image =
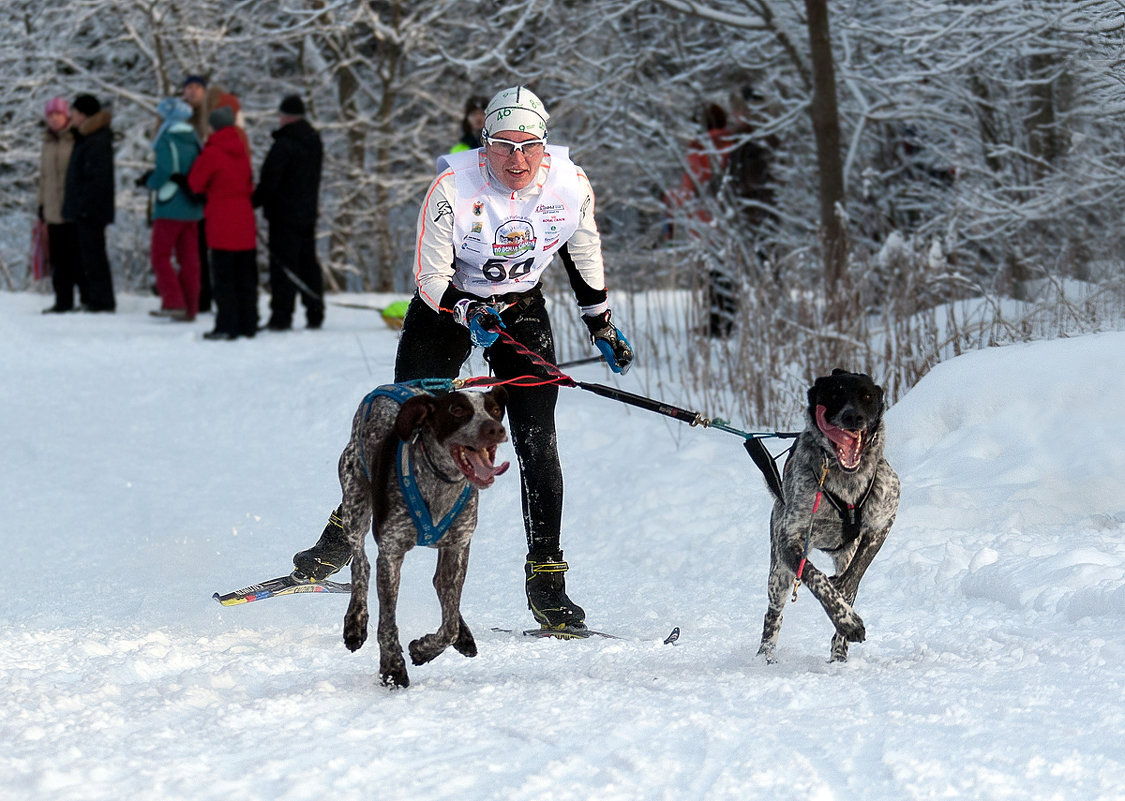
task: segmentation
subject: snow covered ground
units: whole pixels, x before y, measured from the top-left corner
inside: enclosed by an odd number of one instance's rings
[[[594,627],[630,635],[629,641],[538,642],[489,630],[530,626],[522,593],[523,538],[515,470],[485,493],[463,605],[481,654],[469,661],[451,650],[429,665],[410,668],[412,687],[395,693],[378,686],[375,644],[351,655],[340,641],[346,595],[302,595],[225,609],[210,596],[288,571],[291,554],[314,542],[338,497],[335,464],[356,405],[370,387],[390,379],[396,337],[370,312],[330,306],[326,328],[221,344],[200,340],[212,318],[181,326],[149,318],[157,298],[121,296],[118,315],[40,316],[45,296],[0,293],[0,539],[6,572],[0,584],[0,797],[6,800],[181,799],[644,799],[810,799],[814,801],[933,799],[1121,799],[1125,794],[1125,434],[1125,333],[1108,334],[976,352],[941,365],[889,412],[889,455],[905,489],[897,524],[862,586],[857,606],[869,633],[845,665],[826,663],[831,625],[808,593],[788,608],[775,666],[755,658],[765,600],[769,495],[736,436],[687,426],[577,390],[562,389],[558,417],[567,488],[564,538],[571,591]],[[438,616],[430,581],[434,552],[417,550],[407,562],[399,620],[405,640],[433,630]],[[571,371],[584,380],[610,383],[608,371],[594,365]],[[639,391],[645,354],[622,387]],[[683,630],[678,646],[661,644],[674,624]]]

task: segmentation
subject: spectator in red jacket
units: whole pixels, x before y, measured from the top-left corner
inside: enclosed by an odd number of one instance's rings
[[[214,340],[232,340],[241,336],[254,337],[258,328],[256,242],[256,224],[251,199],[253,189],[252,168],[247,148],[235,124],[235,113],[231,107],[223,105],[210,112],[209,121],[213,131],[187,177],[187,184],[194,194],[207,196],[204,210],[207,244],[210,250],[214,284],[213,295],[217,308],[215,328],[203,337]]]

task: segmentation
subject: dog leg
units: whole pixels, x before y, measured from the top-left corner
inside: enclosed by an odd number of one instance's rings
[[[381,542],[377,559],[376,574],[376,581],[379,604],[379,615],[377,637],[380,649],[380,675],[382,683],[387,686],[404,688],[409,686],[409,680],[401,647],[396,619],[397,604],[401,575],[401,567],[405,552],[394,550]]]
[[[758,655],[763,656],[768,664],[776,663],[775,650],[782,622],[782,613],[793,579],[793,575],[780,560],[771,547],[771,560],[768,584],[768,608],[764,618],[763,629]]]
[[[368,601],[370,565],[362,545],[360,550],[353,552],[351,571],[351,597],[344,621],[343,639],[346,646],[352,652],[358,651],[366,641],[368,633],[369,616]]]
[[[348,454],[350,449],[346,449],[340,460],[340,470],[343,499],[341,506],[341,524],[352,547],[351,580],[351,597],[344,621],[343,639],[346,646],[352,652],[359,650],[364,644],[368,636],[370,567],[365,548],[366,533],[371,523],[370,483],[357,474],[354,463],[354,454]]]
[[[831,578],[832,584],[849,605],[854,605],[860,582],[889,533],[889,526],[873,536],[867,532],[861,537],[857,547],[849,559],[842,559],[836,562],[837,575]],[[830,661],[846,662],[848,653],[848,640],[838,632],[832,637]]]
[[[468,545],[461,547],[446,547],[439,550],[438,561],[433,581],[442,610],[442,622],[436,633],[426,635],[410,643],[409,649],[412,661],[416,665],[421,665],[437,657],[451,644],[461,640],[461,628],[462,618],[459,611],[460,601],[468,560]],[[475,646],[471,633],[467,633],[474,654]]]
[[[803,584],[822,606],[832,622],[838,634],[850,642],[862,642],[866,636],[863,622],[832,580],[810,562],[805,561],[801,579]],[[801,549],[795,545],[781,548],[781,557],[792,576],[796,576],[801,557]]]
[[[821,604],[834,626],[838,636],[849,642],[862,642],[865,638],[865,627],[862,620],[830,578],[810,564],[806,564],[803,579],[803,583]]]
[[[862,537],[854,555],[841,572],[837,565],[837,575],[834,579],[834,583],[849,603],[853,603],[858,591],[860,582],[880,549],[889,532],[889,527],[875,535]]]

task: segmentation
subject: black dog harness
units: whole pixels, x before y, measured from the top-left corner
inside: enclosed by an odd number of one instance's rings
[[[855,504],[848,503],[830,491],[822,487],[823,495],[836,510],[841,519],[842,529],[842,547],[847,547],[858,537],[862,526],[862,517],[863,509],[872,492],[877,475],[876,471],[862,496]]]
[[[842,532],[842,547],[847,547],[858,537],[862,527],[863,509],[873,490],[878,474],[877,469],[861,497],[854,503],[849,503],[827,489],[823,485],[823,479],[827,476],[828,464],[826,460],[823,466],[823,475],[818,475],[818,471],[814,469],[811,473],[818,478],[818,494],[827,499],[837,512],[841,520]],[[749,443],[758,440],[748,440],[747,449],[765,476],[770,489],[778,500],[785,502],[782,491],[782,481],[772,457],[762,448],[766,458],[760,460],[749,447]],[[786,456],[785,470],[789,469],[789,460],[796,448],[796,443],[781,455]],[[819,497],[813,510],[819,506]]]

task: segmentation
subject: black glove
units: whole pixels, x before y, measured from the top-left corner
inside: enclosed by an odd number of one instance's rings
[[[598,347],[610,368],[614,373],[625,374],[631,366],[634,356],[631,346],[624,334],[610,322],[610,310],[596,316],[582,316],[583,321],[590,332],[593,343]]]
[[[135,186],[139,188],[147,188],[146,184],[149,178],[153,175],[154,171],[153,169],[148,169],[135,180]]]
[[[191,189],[186,175],[179,173],[174,173],[170,176],[170,180],[178,186],[182,191],[187,199],[193,203],[199,204],[204,203],[206,198],[205,194],[196,194]]]

